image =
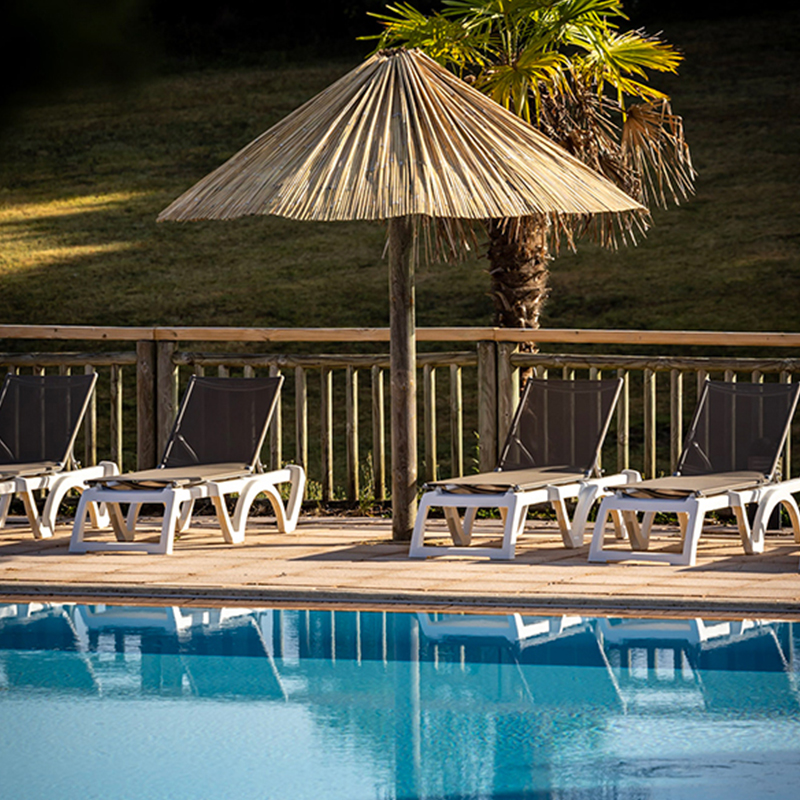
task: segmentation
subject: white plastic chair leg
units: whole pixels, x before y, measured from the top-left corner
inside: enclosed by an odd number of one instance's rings
[[[615,538],[618,540],[623,541],[628,539],[628,533],[621,512],[617,509],[611,509],[609,515],[612,520],[614,528]]]
[[[110,523],[116,538],[119,541],[133,541],[135,535],[136,519],[138,512],[138,508],[133,515],[133,525],[128,524],[129,520],[123,515],[120,503],[114,502],[107,502],[107,506],[109,513]]]
[[[571,523],[563,499],[551,500],[551,504],[555,510],[565,548],[573,549],[581,547],[584,542],[585,532],[588,522],[588,517],[600,491],[600,487],[596,485],[591,485],[583,488],[579,495]]]
[[[93,502],[88,505],[88,509],[92,527],[97,530],[105,528],[110,525],[110,515],[106,504],[102,503],[98,504]]]
[[[43,525],[32,492],[28,489],[21,489],[19,494],[23,502],[24,507],[34,538],[39,539],[49,538],[53,536],[53,531],[48,526]]]
[[[138,523],[138,518],[141,511],[142,503],[131,502],[129,505],[125,521],[126,528],[131,532],[134,533]]]
[[[173,551],[174,536],[180,514],[181,506],[180,496],[178,492],[171,492],[166,499],[161,533],[158,547],[151,550],[154,554],[162,554],[171,555]]]
[[[465,509],[463,520],[463,526],[465,533],[471,537],[477,516],[478,508],[473,506],[472,506]]]
[[[628,510],[623,510],[622,515],[631,545],[631,549],[637,551],[646,551],[649,546],[649,528],[646,533],[642,529],[636,511]]]
[[[434,493],[430,492],[425,492],[421,498],[417,512],[414,529],[413,531],[408,554],[410,558],[425,558],[425,554],[422,548],[424,547],[424,533],[429,511],[431,506],[431,500]]]
[[[451,506],[445,506],[443,510],[449,533],[454,544],[461,546],[468,546],[471,540],[472,526],[471,523],[468,528],[462,523],[462,519],[458,508]],[[467,513],[473,509],[466,509]]]
[[[510,560],[514,558],[516,541],[524,525],[524,518],[529,505],[521,503],[517,495],[511,495],[508,499],[508,503],[501,548],[496,555],[491,555],[490,558],[505,559]]]
[[[85,492],[80,499],[77,508],[69,548],[70,552],[82,552],[82,547],[84,540],[87,512],[88,498]]]
[[[686,529],[686,533],[680,559],[670,559],[670,563],[677,565],[688,566],[694,566],[696,562],[696,556],[705,516],[705,510],[699,501],[694,501],[692,510],[687,514]]]
[[[768,522],[775,508],[781,505],[786,509],[793,531],[795,543],[800,542],[800,513],[797,502],[791,494],[781,490],[779,486],[772,490],[767,492],[759,504],[757,509],[752,528],[752,535],[754,543],[760,542],[762,550],[756,552],[762,552]]]
[[[764,525],[760,524],[751,528],[747,515],[746,508],[742,502],[737,502],[733,507],[742,544],[745,554],[752,554],[762,553],[764,548]]]
[[[289,471],[291,476],[290,487],[290,495],[285,507],[285,518],[284,527],[278,529],[285,533],[290,533],[295,530],[299,517],[305,490],[306,480],[306,475],[304,469],[297,465],[289,465],[286,467]]]
[[[233,522],[228,512],[224,496],[212,496],[211,499],[214,506],[218,522],[224,539],[227,543],[236,544],[241,543],[244,539],[244,531],[243,527],[234,526]],[[238,503],[242,501],[241,495]]]
[[[589,562],[606,561],[607,559],[603,557],[603,549],[606,523],[610,515],[615,515],[615,529],[617,524],[617,519],[621,520],[622,516],[621,512],[616,509],[608,509],[605,501],[602,501],[596,519],[593,531],[588,558]],[[616,539],[622,538],[617,534]]]
[[[1,496],[0,497],[0,529],[2,529],[5,525],[13,496],[12,492]]]
[[[177,533],[183,533],[188,529],[191,521],[195,505],[195,499],[191,499],[184,502],[181,506],[180,513],[177,525]]]

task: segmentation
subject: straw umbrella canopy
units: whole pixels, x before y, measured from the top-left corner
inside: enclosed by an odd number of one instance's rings
[[[377,53],[253,141],[169,205],[158,217],[159,221],[229,219],[266,213],[308,221],[387,220],[390,283],[392,464],[393,533],[396,539],[409,539],[416,508],[416,353],[414,309],[414,276],[418,220],[438,220],[438,243],[455,252],[470,221],[538,215],[557,219],[563,216],[586,217],[600,213],[621,217],[647,213],[642,206],[517,117],[448,72],[420,51],[397,49]]]

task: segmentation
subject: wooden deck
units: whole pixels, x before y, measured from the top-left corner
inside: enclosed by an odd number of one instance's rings
[[[13,520],[0,534],[0,601],[45,600],[134,603],[164,605],[220,605],[445,609],[541,610],[546,613],[575,610],[585,613],[688,616],[734,616],[800,619],[800,547],[790,535],[770,535],[762,555],[745,556],[734,529],[708,527],[701,540],[696,567],[678,567],[649,563],[594,565],[587,564],[588,542],[581,550],[565,550],[552,523],[536,523],[521,540],[513,563],[462,557],[413,561],[407,558],[407,545],[392,543],[390,520],[361,517],[302,517],[295,534],[278,534],[270,518],[252,519],[244,545],[225,545],[214,526],[214,517],[201,517],[176,543],[173,556],[122,553],[68,554],[69,525],[62,526],[52,540],[35,541],[26,526]]]

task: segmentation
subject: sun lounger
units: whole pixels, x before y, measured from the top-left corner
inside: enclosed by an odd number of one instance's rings
[[[574,548],[582,545],[589,512],[606,487],[638,480],[639,473],[630,471],[602,478],[599,468],[601,448],[621,389],[622,380],[545,380],[531,379],[527,383],[508,436],[496,471],[429,483],[421,501],[409,551],[410,558],[423,558],[430,555],[456,555],[487,556],[494,559],[513,559],[515,544],[524,527],[529,506],[549,502],[555,511],[565,547]],[[499,508],[504,524],[501,546],[470,546],[476,514],[480,508]],[[443,507],[452,545],[430,545],[424,541],[430,507]],[[577,498],[577,506],[570,522],[565,502]]]
[[[13,496],[20,495],[34,538],[53,537],[59,506],[68,492],[85,488],[87,480],[113,474],[117,468],[111,461],[84,468],[69,469],[74,443],[96,382],[97,375],[53,376],[24,376],[7,374],[0,389],[0,527],[5,525]],[[108,523],[93,503],[89,508],[94,526]],[[46,491],[47,497],[42,513],[38,511],[34,496],[37,491]]]
[[[778,472],[780,458],[798,400],[800,384],[740,384],[729,382],[707,382],[703,390],[674,476],[643,481],[631,486],[616,487],[614,493],[603,500],[599,511],[590,549],[589,560],[595,562],[634,560],[660,561],[675,565],[694,565],[705,513],[728,508],[734,510],[745,553],[763,551],[765,530],[770,511],[780,502],[788,509],[794,525],[796,539],[800,533],[797,505],[791,493],[800,489],[797,481],[780,482]],[[653,521],[657,512],[677,513],[681,530],[681,551],[648,551]],[[607,547],[605,543],[605,523],[610,513],[623,516],[631,550]],[[751,504],[760,506],[751,529],[745,506]]]
[[[291,532],[296,527],[305,485],[305,473],[301,467],[292,465],[268,472],[261,472],[259,454],[284,378],[209,378],[193,376],[190,380],[161,464],[158,468],[119,475],[96,481],[84,494],[78,509],[69,550],[74,553],[101,550],[141,551],[168,555],[172,552],[175,534],[188,528],[195,500],[211,498],[225,542],[243,543],[248,513],[256,496],[264,492],[273,507],[280,532]],[[111,512],[111,522],[117,541],[99,541],[85,539],[86,504],[92,501],[105,503]],[[158,542],[134,541],[139,511],[144,502],[164,505],[164,517]],[[229,514],[224,498],[233,494],[239,495],[233,515]],[[285,482],[291,485],[289,499],[285,506],[278,487]],[[127,516],[122,513],[121,504],[129,504]]]

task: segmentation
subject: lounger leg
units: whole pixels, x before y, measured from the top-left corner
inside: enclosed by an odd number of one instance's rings
[[[190,525],[194,509],[195,503],[195,499],[191,499],[182,503],[177,528],[178,533],[182,533],[186,531]]]
[[[638,519],[637,512],[629,510],[623,510],[622,515],[631,545],[631,550],[642,551],[646,551],[649,546],[649,529],[647,532],[648,535],[644,535]]]
[[[782,503],[790,518],[794,534],[794,540],[796,543],[800,543],[800,510],[797,503],[791,495],[790,495],[782,499]]]
[[[224,540],[228,543],[234,544],[241,543],[244,537],[244,531],[237,530],[234,526],[228,511],[224,496],[212,496],[211,498],[214,506],[217,518]],[[239,502],[241,503],[241,496]]]
[[[53,533],[47,526],[43,526],[38,511],[32,492],[28,489],[24,489],[19,491],[34,538],[39,539],[48,538],[52,537]]]
[[[621,512],[617,509],[608,509],[604,499],[600,506],[593,531],[588,558],[589,562],[607,562],[608,558],[604,557],[603,550],[606,523],[610,514],[615,515],[615,524],[618,517],[621,517]]]
[[[69,552],[84,552],[82,546],[84,539],[87,516],[87,511],[88,499],[84,493],[80,498],[76,512],[69,548]]]
[[[469,530],[462,525],[462,521],[458,509],[451,506],[445,506],[443,510],[449,533],[454,544],[460,546],[468,546],[471,540],[472,524],[469,525]],[[471,510],[467,508],[467,513]]]
[[[237,544],[243,542],[245,537],[247,520],[253,503],[259,494],[265,494],[275,513],[278,530],[282,532],[292,532],[286,528],[291,528],[282,499],[276,486],[265,482],[260,484],[255,481],[245,487],[239,496],[234,512],[232,522],[229,522],[229,539],[225,532],[222,519],[220,523],[227,542]],[[227,517],[226,507],[223,516]],[[223,508],[225,503],[221,501],[221,505]]]
[[[599,491],[599,486],[593,485],[584,488],[581,492],[573,516],[572,524],[570,522],[562,499],[552,503],[555,508],[561,531],[563,543],[566,548],[574,549],[583,546],[584,538],[589,514],[597,498]]]
[[[165,503],[164,515],[159,543],[159,547],[151,552],[158,554],[164,554],[171,555],[173,551],[174,537],[176,528],[180,515],[181,504],[186,498],[180,496],[179,491],[173,491],[169,495]]]
[[[120,503],[112,502],[106,502],[109,513],[110,521],[115,537],[119,541],[133,541],[135,533],[135,526],[130,528],[122,512]]]
[[[289,465],[285,468],[290,471],[290,496],[285,506],[276,485],[264,483],[248,503],[248,510],[256,495],[262,492],[265,493],[271,504],[276,515],[276,521],[278,530],[283,533],[290,533],[295,530],[302,505],[305,487],[306,477],[303,468],[296,465]],[[239,508],[237,504],[237,514]]]
[[[408,554],[410,558],[425,558],[425,554],[423,550],[425,527],[431,503],[432,492],[426,492],[420,500],[415,523]]]
[[[98,504],[94,502],[88,503],[88,509],[92,527],[97,530],[103,529],[110,525],[110,515],[105,503]]]
[[[766,519],[762,517],[758,524],[751,528],[748,519],[745,505],[742,501],[741,496],[731,491],[729,495],[732,499],[733,503],[733,507],[742,544],[745,553],[749,555],[763,552],[764,546],[764,535],[766,523]]]
[[[0,497],[0,530],[4,527],[6,522],[11,502],[13,498],[13,494],[9,493],[10,494],[5,494]]]
[[[62,501],[68,492],[73,488],[81,490],[81,487],[76,487],[73,481],[69,480],[65,481],[60,481],[56,480],[51,487],[46,500],[40,519],[40,528],[43,538],[48,538],[54,535],[57,518],[57,513]]]
[[[528,505],[520,503],[517,495],[512,495],[509,499],[506,513],[502,545],[496,556],[492,555],[491,558],[504,559],[512,560],[515,555],[515,544],[521,529],[524,525],[524,521],[523,512],[527,512]]]
[[[291,476],[290,485],[290,495],[285,508],[285,519],[283,527],[278,529],[282,532],[290,533],[295,530],[301,509],[304,495],[306,480],[306,475],[304,469],[297,465],[288,465],[287,468],[290,472]]]
[[[677,560],[671,560],[672,564],[687,566],[694,566],[696,562],[696,556],[699,540],[701,534],[705,516],[705,509],[700,502],[694,501],[692,510],[687,514],[686,533],[682,550],[681,558]]]
[[[465,509],[463,520],[463,528],[464,532],[468,538],[468,543],[471,538],[475,521],[477,516],[478,508],[474,506],[472,506]]]
[[[680,536],[682,544],[685,540],[687,525],[688,515],[683,513],[678,513],[677,515],[679,526]]]
[[[755,543],[760,541],[762,549],[755,552],[762,552],[768,521],[772,513],[777,506],[782,505],[788,513],[793,530],[795,542],[800,542],[800,511],[794,498],[790,493],[774,490],[766,493],[759,505],[754,519],[752,536]]]
[[[138,518],[141,511],[142,504],[133,502],[129,504],[128,511],[125,522],[126,527],[130,532],[134,532],[138,523]]]
[[[613,522],[615,534],[615,538],[619,540],[628,540],[628,534],[621,512],[617,509],[613,509],[609,512]]]

